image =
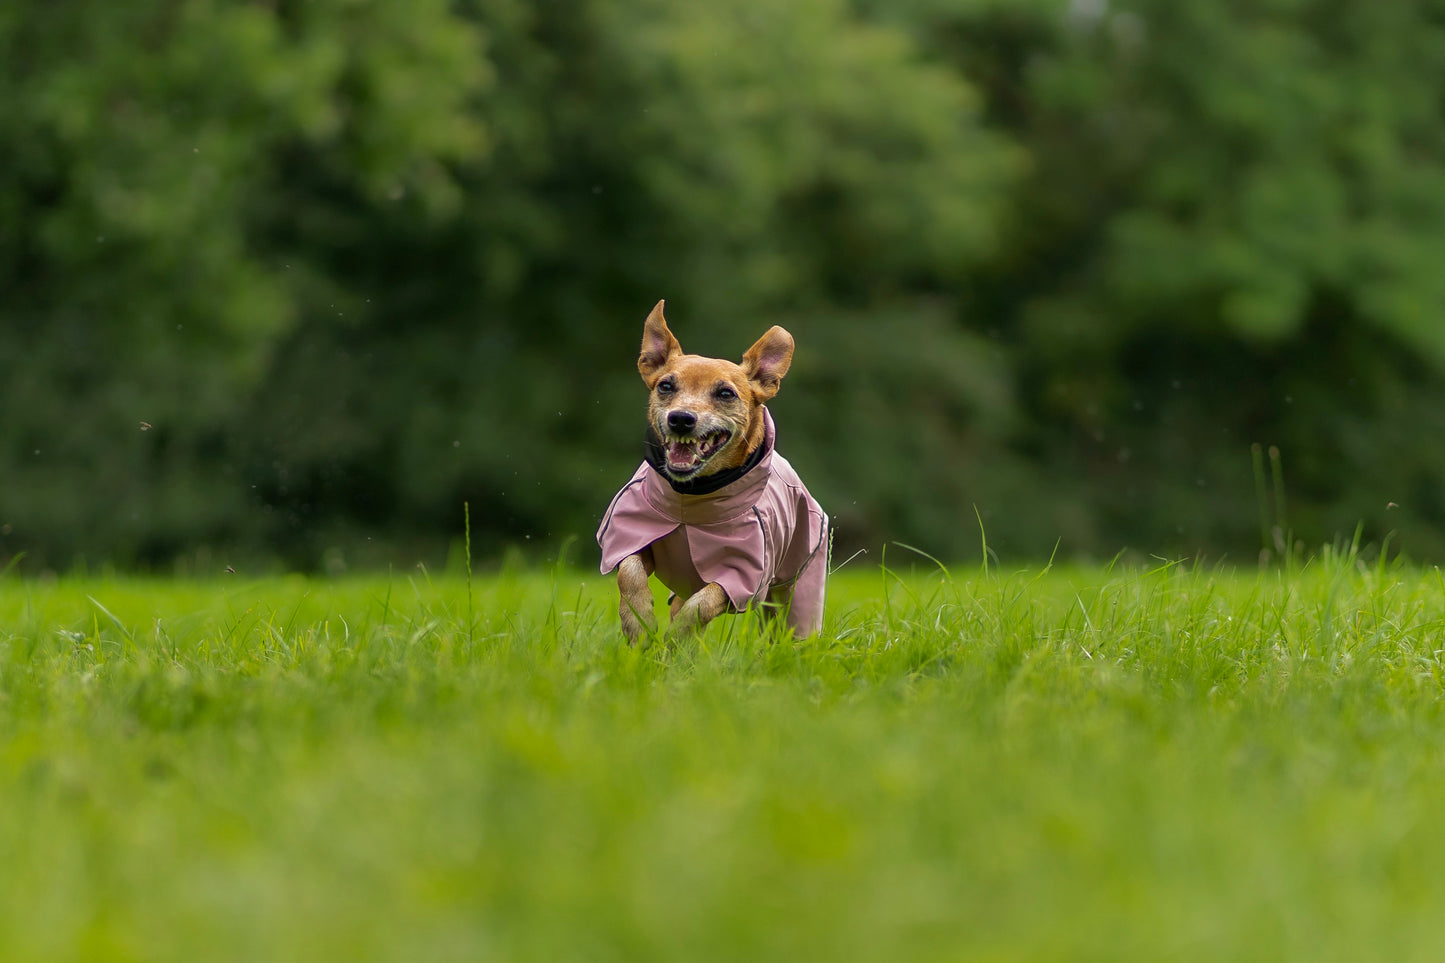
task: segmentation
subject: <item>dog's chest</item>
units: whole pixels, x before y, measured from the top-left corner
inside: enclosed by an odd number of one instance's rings
[[[685,526],[679,526],[671,532],[651,545],[654,564],[654,571],[660,582],[673,593],[683,598],[687,598],[704,587],[705,583],[698,572],[693,560]]]

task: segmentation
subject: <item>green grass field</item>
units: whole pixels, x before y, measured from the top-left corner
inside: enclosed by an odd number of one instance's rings
[[[888,574],[848,569],[832,581],[828,632],[806,642],[770,639],[747,616],[721,620],[696,642],[637,651],[620,645],[611,584],[577,573],[509,572],[475,580],[414,576],[338,581],[0,580],[0,960],[1437,960],[1445,957],[1444,583],[1436,570],[1373,568],[1330,553],[1295,572],[1162,569]]]

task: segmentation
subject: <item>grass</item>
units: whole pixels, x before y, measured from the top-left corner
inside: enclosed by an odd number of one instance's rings
[[[956,574],[846,571],[832,581],[828,631],[804,643],[772,639],[747,617],[721,620],[698,642],[636,651],[619,644],[611,585],[578,573],[509,572],[472,580],[415,578],[188,582],[117,579],[0,582],[0,958],[8,960],[1014,960],[1434,960],[1445,956],[1445,716],[1442,711],[1445,586],[1438,571],[1363,566],[1350,553],[1327,553],[1304,568],[1264,572],[1176,568]]]

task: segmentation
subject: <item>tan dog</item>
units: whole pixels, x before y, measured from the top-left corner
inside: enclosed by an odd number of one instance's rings
[[[654,572],[671,591],[672,632],[684,634],[698,631],[722,612],[761,604],[768,612],[787,611],[790,624],[799,635],[816,631],[821,625],[828,520],[785,459],[774,450],[775,430],[764,403],[776,395],[794,352],[793,336],[779,326],[772,327],[744,354],[741,364],[684,353],[666,324],[661,300],[646,319],[637,368],[650,392],[648,411],[649,457],[613,500],[598,532],[604,573],[617,569],[622,629],[631,642],[656,629],[648,580]]]

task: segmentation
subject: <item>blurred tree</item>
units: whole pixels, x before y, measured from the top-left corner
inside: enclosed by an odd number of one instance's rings
[[[1287,524],[1312,541],[1366,521],[1373,536],[1400,526],[1413,553],[1445,556],[1445,450],[1420,441],[1445,415],[1445,329],[1439,323],[1445,178],[1440,107],[1427,81],[1445,66],[1445,12],[1436,0],[1364,5],[1337,0],[726,0],[702,5],[642,0],[424,0],[406,5],[354,0],[15,2],[0,8],[0,289],[0,479],[0,557],[24,550],[50,565],[85,557],[154,565],[208,546],[279,555],[292,565],[434,556],[459,527],[461,501],[470,501],[477,548],[588,535],[596,514],[638,457],[642,393],[631,367],[642,316],[662,296],[688,350],[736,356],[772,322],[792,328],[800,351],[777,407],[785,449],[838,520],[845,547],[896,537],[946,557],[977,551],[975,510],[1005,553],[1152,551],[1247,551],[1258,538],[1249,443],[1280,445],[1292,494]]]
[[[1431,557],[1445,550],[1445,457],[1431,445],[1386,446],[1407,395],[1418,419],[1445,418],[1441,385],[1445,367],[1445,276],[1434,267],[1445,255],[1445,133],[1438,100],[1420,80],[1445,71],[1445,9],[1433,0],[1364,5],[1334,0],[1235,2],[1160,0],[905,0],[864,6],[873,17],[909,25],[924,46],[982,88],[991,122],[1015,136],[1034,162],[1014,189],[996,253],[961,282],[977,296],[964,322],[1003,332],[1019,362],[1020,447],[1032,464],[1074,480],[1088,506],[1092,530],[1073,530],[1075,544],[1112,545],[1125,538],[1158,552],[1246,547],[1253,528],[1249,442],[1279,443],[1298,494],[1292,523],[1311,540],[1367,522],[1374,538],[1403,523],[1411,549]],[[1064,489],[1056,531],[1078,516],[1076,494]],[[1390,500],[1407,507],[1386,517]]]
[[[6,92],[0,99],[0,129],[10,160],[0,167],[0,353],[8,368],[0,387],[0,473],[6,480],[1,511],[13,537],[7,543],[63,563],[77,556],[159,561],[198,543],[240,536],[249,494],[227,452],[244,399],[266,372],[279,338],[308,320],[309,295],[327,268],[270,243],[281,221],[311,213],[278,209],[274,187],[287,181],[298,153],[324,158],[371,207],[387,206],[396,190],[412,190],[430,210],[457,207],[458,190],[445,165],[480,158],[486,146],[485,125],[467,108],[490,79],[478,32],[435,0],[400,6],[320,0],[304,3],[77,3],[11,3],[0,12],[0,58]]]
[[[473,102],[493,138],[486,160],[456,167],[463,194],[457,211],[439,224],[420,219],[404,198],[390,208],[361,206],[350,194],[315,190],[314,159],[304,158],[275,194],[282,210],[307,212],[284,242],[328,265],[327,281],[274,363],[254,408],[251,465],[283,540],[303,563],[324,549],[373,524],[387,541],[456,530],[463,500],[471,502],[476,545],[590,535],[598,512],[640,458],[643,397],[633,364],[643,316],[663,296],[687,349],[737,357],[768,325],[783,319],[809,330],[800,371],[845,356],[868,364],[868,351],[917,300],[989,248],[1000,189],[1016,165],[1017,152],[981,130],[970,89],[946,68],[924,64],[903,32],[863,24],[836,0],[781,4],[751,0],[692,5],[580,1],[563,4],[468,3],[459,8],[487,39],[498,82]],[[850,451],[896,442],[896,426],[873,421],[849,427]],[[976,338],[935,324],[928,350],[967,355]],[[789,423],[789,450],[806,463],[817,423]],[[971,404],[980,389],[951,377],[939,405]],[[853,476],[845,472],[834,488],[841,498]]]

